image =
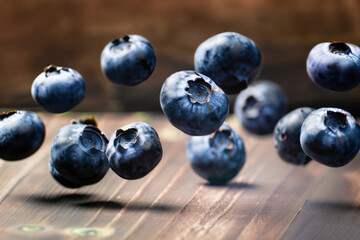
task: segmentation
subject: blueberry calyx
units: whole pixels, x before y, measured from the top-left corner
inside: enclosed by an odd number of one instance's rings
[[[0,121],[5,119],[18,112],[16,111],[18,110],[12,110],[12,111],[0,113]]]
[[[105,152],[108,142],[108,140],[104,133],[100,131],[97,127],[90,125],[86,127],[85,127],[79,139],[80,144],[79,145],[86,150],[95,149],[101,152]]]
[[[244,116],[248,119],[255,119],[259,117],[261,108],[261,104],[255,97],[251,95],[252,96],[248,96],[243,107]]]
[[[96,120],[94,116],[90,116],[92,117],[82,119],[74,120],[76,119],[72,120],[71,124],[72,123],[73,124],[80,124],[91,125],[97,127],[98,125]]]
[[[112,44],[115,45],[115,46],[121,44],[119,43],[129,42],[130,38],[130,36],[126,35],[122,38],[117,38],[112,41]]]
[[[348,125],[347,124],[347,118],[346,114],[338,112],[328,111],[327,110],[326,115],[324,118],[324,123],[331,131],[336,132],[336,131],[345,129]]]
[[[118,147],[119,151],[121,149],[128,149],[131,145],[136,143],[138,138],[138,130],[135,128],[129,128],[131,129],[123,130],[121,129],[117,130],[116,135],[115,142],[114,140],[114,145]]]
[[[219,130],[212,134],[211,138],[209,140],[209,145],[217,150],[229,150],[233,149],[233,144],[230,130],[225,130],[221,128]]]
[[[53,74],[53,73],[58,72],[61,70],[65,70],[68,71],[68,68],[65,68],[60,66],[52,65],[52,64],[44,68],[45,76],[48,77]]]
[[[220,91],[217,88],[211,89],[211,85],[204,80],[202,77],[187,81],[188,85],[185,89],[189,98],[189,100],[193,103],[199,103],[201,104],[210,101],[210,97],[213,91]]]
[[[338,54],[344,53],[345,54],[349,54],[351,51],[350,47],[345,43],[340,41],[334,41],[329,45],[329,49],[331,53]]]

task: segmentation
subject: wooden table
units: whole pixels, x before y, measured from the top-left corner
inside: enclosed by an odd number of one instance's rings
[[[129,181],[120,178],[110,170],[103,180],[97,184],[76,190],[66,189],[56,183],[49,174],[48,165],[50,148],[56,131],[72,119],[81,116],[77,114],[59,115],[40,114],[46,126],[46,139],[40,150],[26,160],[15,162],[0,162],[0,239],[137,239],[327,239],[360,239],[360,161],[359,156],[347,166],[336,169],[325,167],[313,161],[305,167],[297,167],[284,163],[276,154],[271,136],[259,138],[246,133],[232,116],[227,121],[244,139],[247,155],[245,166],[237,177],[226,186],[210,186],[193,172],[188,162],[185,151],[187,136],[171,126],[162,115],[138,113],[130,114],[96,114],[100,127],[109,137],[113,131],[126,124],[135,121],[144,121],[152,125],[158,132],[163,145],[164,155],[160,164],[144,179]]]

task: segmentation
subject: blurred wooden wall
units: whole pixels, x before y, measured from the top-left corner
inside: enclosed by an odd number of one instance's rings
[[[173,72],[186,69],[193,69],[193,55],[198,45],[207,38],[220,32],[229,31],[239,32],[254,40],[259,46],[263,55],[263,68],[259,78],[275,81],[282,86],[288,97],[291,109],[298,106],[336,106],[345,108],[355,114],[360,114],[360,87],[347,93],[334,93],[321,89],[313,84],[307,76],[305,68],[306,57],[311,48],[319,42],[339,40],[360,45],[360,0],[196,0],[169,1],[153,0],[135,0],[131,1],[117,0],[66,0],[58,1],[36,0],[0,0],[0,108],[23,108],[41,110],[32,100],[30,90],[32,82],[45,66],[52,64],[74,68],[82,74],[87,84],[87,97],[74,111],[160,111],[159,94],[162,82]],[[100,54],[104,46],[110,41],[126,34],[140,34],[149,39],[154,46],[157,56],[157,66],[151,78],[136,87],[116,87],[103,76],[100,66]]]

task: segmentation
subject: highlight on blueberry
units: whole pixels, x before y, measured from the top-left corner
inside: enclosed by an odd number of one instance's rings
[[[246,89],[240,92],[235,101],[234,112],[237,118],[242,124],[245,129],[254,134],[262,135],[272,133],[276,124],[286,111],[286,99],[284,94],[279,85],[269,81],[259,81],[250,86]]]
[[[314,83],[323,88],[334,91],[348,91],[356,87],[360,82],[360,48],[353,44],[336,41],[330,42],[318,43],[310,52],[307,58],[306,67],[308,75]]]
[[[255,80],[261,70],[262,58],[260,51],[255,42],[243,35],[233,32],[224,32],[211,37],[200,44],[195,53],[194,60],[195,70],[211,78],[227,94],[237,94]]]
[[[50,173],[56,181],[65,187],[74,188],[86,185],[90,185],[99,182],[106,174],[109,168],[109,164],[105,152],[108,142],[108,140],[104,133],[99,130],[96,126],[80,123],[75,123],[64,126],[60,129],[55,136],[51,150],[51,156],[49,165]]]
[[[35,113],[30,111],[18,110],[14,110],[8,112],[0,113],[0,159],[11,161],[20,160],[28,157],[37,151],[43,143],[45,135],[45,127],[40,117]]]
[[[225,122],[224,122],[220,128],[215,132],[209,135],[203,136],[191,136],[188,141],[187,146],[187,155],[191,166],[196,173],[201,177],[209,181],[210,184],[219,185],[225,184],[237,175],[245,163],[245,150],[243,142],[240,136]]]
[[[304,153],[301,147],[300,142],[300,136],[301,128],[302,124],[305,119],[314,109],[307,107],[302,107],[294,110],[288,113],[281,118],[276,125],[274,131],[274,144],[278,154],[284,162],[290,163],[296,165],[305,165],[312,159]]]
[[[162,146],[158,135],[155,129],[147,123],[141,122],[133,122],[118,129],[112,134],[106,153],[111,168],[116,174],[125,179],[132,180],[138,179],[144,177],[149,173],[157,166],[161,159],[163,154]]]
[[[41,74],[37,76],[33,83],[31,88],[31,92],[32,96],[36,103],[37,103],[47,111],[53,113],[61,113],[66,112],[70,110],[76,106],[83,100],[85,96],[86,88],[85,83],[83,78],[76,70],[69,68],[50,65],[44,69],[44,70]]]
[[[229,102],[228,98],[221,88],[219,88],[209,77],[191,70],[187,71],[180,71],[173,74],[167,78],[162,87],[160,95],[160,101],[161,107],[165,115],[172,125],[187,134],[197,136],[210,134],[218,129],[226,119],[229,109]]]
[[[309,114],[309,115],[304,121],[301,128],[300,141],[301,146],[304,152],[313,159],[329,167],[340,167],[349,163],[357,154],[360,148],[360,128],[353,116],[345,110],[338,108],[327,108],[318,109]]]
[[[156,56],[153,47],[147,39],[139,35],[125,35],[124,37],[115,39],[107,44],[101,54],[101,67],[103,72],[108,79],[114,83],[129,86],[134,86],[148,79],[154,70],[156,63]]]

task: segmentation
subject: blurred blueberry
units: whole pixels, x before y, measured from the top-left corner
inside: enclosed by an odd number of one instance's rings
[[[69,111],[77,105],[83,100],[85,96],[86,88],[84,80],[82,76],[76,71],[70,68],[59,67],[52,65],[50,65],[44,69],[44,72],[37,76],[32,85],[31,91],[33,99],[41,106],[47,111],[53,113],[61,113]]]
[[[160,95],[160,101],[162,109],[164,113],[172,125],[187,134],[192,135],[207,135],[217,130],[226,119],[229,109],[229,101],[226,95],[211,79],[206,76],[193,71],[180,71],[173,74],[167,78],[162,87]]]
[[[207,180],[212,184],[219,185],[225,184],[237,175],[245,163],[245,150],[243,142],[240,136],[233,130],[230,127],[225,121],[222,126],[217,131],[210,135],[202,136],[191,136],[188,141],[187,146],[187,153],[191,166],[198,175]]]
[[[344,110],[337,108],[321,108],[314,111],[306,118],[301,127],[300,142],[301,146],[305,153],[315,160],[329,167],[340,167],[345,165],[351,161],[355,157],[359,150],[360,146],[360,128],[353,116]]]
[[[281,118],[276,125],[274,131],[274,143],[278,153],[281,158],[286,162],[297,165],[305,165],[312,159],[304,153],[301,147],[300,142],[300,133],[302,124],[305,119],[314,109],[307,107],[301,107],[303,108],[298,108],[290,112]]]
[[[106,153],[112,170],[122,178],[132,180],[141,178],[145,176],[153,170],[157,166],[161,159],[163,153],[161,143],[157,133],[153,127],[146,123],[142,122],[135,122],[122,127],[114,132],[111,137]]]
[[[234,110],[235,115],[249,132],[260,135],[272,133],[277,122],[283,115],[286,110],[286,99],[280,87],[275,83],[268,81],[259,81],[240,92],[236,99]]]
[[[154,50],[148,40],[141,36],[137,35],[127,35],[122,38],[118,38],[107,44],[103,50],[101,56],[101,66],[104,73],[108,79],[114,83],[124,85],[131,86],[136,85],[148,79],[154,70],[156,63],[156,58]]]
[[[306,64],[307,72],[312,81],[323,88],[334,91],[347,91],[356,87],[360,82],[360,48],[357,46],[352,44],[335,41],[331,42],[327,42],[316,45],[309,53]]]
[[[71,124],[63,127],[58,131],[54,139],[51,151],[51,157],[49,166],[52,173],[53,177],[59,182],[64,185],[70,185],[58,178],[58,175],[65,179],[74,186],[80,186],[93,184],[99,182],[105,175],[108,170],[109,166],[105,153],[108,142],[107,137],[96,127],[92,125],[80,124]],[[50,168],[55,168],[52,172]]]
[[[23,111],[16,110],[0,114],[0,158],[11,161],[24,159],[28,157],[34,153],[39,149],[43,142],[45,135],[45,128],[43,123],[39,116],[35,113],[30,111]]]
[[[232,32],[225,32],[216,35],[208,39],[199,45],[195,53],[194,60],[195,70],[209,77],[215,81],[217,85],[223,89],[226,94],[237,94],[255,80],[260,71],[262,63],[262,57],[259,49],[255,43],[250,39],[240,34]]]

